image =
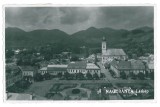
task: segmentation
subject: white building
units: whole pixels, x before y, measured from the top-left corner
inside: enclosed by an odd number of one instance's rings
[[[96,65],[93,63],[88,63],[85,61],[80,61],[76,62],[72,62],[68,65],[67,69],[68,73],[72,74],[79,73],[83,73],[84,75],[88,73],[88,72],[92,74],[92,75],[96,73],[100,76],[100,68]]]
[[[69,63],[67,68],[67,72],[71,74],[80,73],[86,74],[87,72],[86,73],[87,62],[85,61],[80,61],[76,62],[73,62]]]
[[[23,78],[25,76],[29,76],[34,77],[34,76],[38,71],[39,70],[35,67],[29,66],[21,66],[20,68],[22,71]]]
[[[145,66],[142,61],[138,60],[126,61],[117,61],[113,60],[110,64],[110,68],[113,72],[114,71],[116,77],[120,77],[120,72],[125,72],[128,76],[130,73],[134,73],[136,75],[141,72],[144,74],[146,73],[145,68]]]
[[[52,75],[58,75],[56,74],[60,73],[64,74],[67,70],[67,65],[48,65],[47,68],[47,72]]]
[[[103,37],[102,46],[102,62],[103,66],[105,63],[109,63],[114,59],[122,60],[126,60],[127,58],[127,56],[123,49],[111,49],[107,48],[107,45],[105,37]]]
[[[96,73],[100,76],[100,74],[101,72],[99,67],[93,63],[87,63],[86,71],[92,74],[92,75]]]

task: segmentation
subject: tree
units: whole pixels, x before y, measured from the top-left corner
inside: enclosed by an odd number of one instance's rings
[[[152,72],[149,74],[151,79],[154,80],[154,72]]]
[[[100,78],[105,78],[105,74],[104,73],[100,73]]]
[[[110,69],[109,70],[110,74],[114,77],[116,75],[114,71]]]
[[[40,73],[36,73],[34,77],[34,80],[37,81],[43,81],[43,77]]]
[[[123,71],[121,72],[120,73],[120,77],[123,79],[127,79],[127,76],[125,72]]]
[[[57,75],[58,78],[61,78],[62,76],[62,72],[59,72]]]
[[[67,72],[64,73],[64,78],[66,79],[70,79],[70,74]]]
[[[138,74],[138,78],[142,80],[144,80],[145,75],[143,74],[145,73],[139,72]]]
[[[71,61],[79,61],[79,57],[77,56],[72,56],[71,59]]]
[[[50,80],[52,78],[50,74],[49,73],[45,73],[43,76],[44,79],[46,80]]]
[[[88,78],[86,79],[92,80],[93,78],[91,73],[87,72],[86,77]]]
[[[98,80],[99,78],[98,74],[96,73],[94,73],[93,76],[94,79]]]
[[[130,75],[132,79],[136,79],[137,78],[136,73],[135,75],[132,71],[130,74]]]
[[[14,51],[10,50],[7,50],[9,51],[6,51],[6,58],[10,58],[14,55]]]
[[[84,78],[84,77],[83,73],[77,73],[76,75],[76,79],[78,79],[83,80]]]

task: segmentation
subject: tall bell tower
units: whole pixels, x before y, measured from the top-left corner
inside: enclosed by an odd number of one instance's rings
[[[102,42],[102,55],[106,53],[107,48],[106,39],[107,38],[103,37]]]

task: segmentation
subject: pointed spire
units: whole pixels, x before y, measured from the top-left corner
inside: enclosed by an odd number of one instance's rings
[[[106,37],[105,39],[104,35],[102,40],[105,41],[106,41]]]

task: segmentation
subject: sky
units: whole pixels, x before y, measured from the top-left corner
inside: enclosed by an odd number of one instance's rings
[[[72,34],[78,31],[84,30],[90,27],[102,28],[107,27],[108,27],[116,29],[127,29],[129,30],[144,26],[154,27],[153,26],[154,14],[154,10],[153,6],[118,6],[112,6],[108,7],[106,6],[100,7],[6,7],[5,10],[5,27],[17,27],[26,31],[30,31],[38,29],[59,29],[69,34]]]

